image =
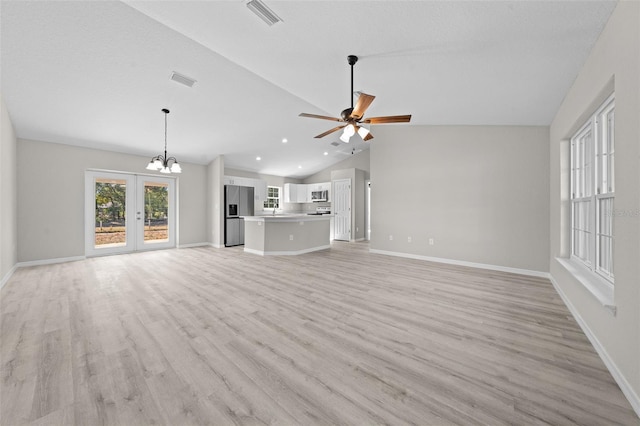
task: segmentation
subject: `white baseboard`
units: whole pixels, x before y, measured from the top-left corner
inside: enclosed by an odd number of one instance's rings
[[[21,268],[24,267],[36,266],[52,264],[84,260],[86,259],[86,256],[76,256],[72,257],[48,259],[20,262],[16,265]]]
[[[330,249],[330,244],[325,246],[320,246],[301,250],[295,251],[264,251],[252,249],[244,248],[244,252],[263,256],[274,255],[297,255],[304,254],[321,250]]]
[[[640,418],[640,398],[620,371],[615,363],[609,355],[607,351],[582,318],[577,310],[555,280],[550,274],[549,278],[553,286],[582,330],[585,334],[611,374],[636,413]]]
[[[477,268],[524,275],[545,278],[549,278],[550,274],[546,272],[501,266],[496,265],[484,264],[458,260],[434,257],[398,252],[389,251],[374,249],[369,249],[371,253],[387,255],[434,262],[462,266]]]
[[[210,246],[214,245],[208,242],[201,242],[199,243],[181,244],[177,246],[178,249],[189,248],[206,246]]]
[[[0,282],[0,288],[1,290],[4,286],[9,280],[18,267],[18,265],[16,264],[7,272]]]
[[[220,244],[210,243],[209,245],[214,248],[224,248],[224,244]]]
[[[87,258],[84,256],[77,256],[73,257],[50,259],[38,260],[34,261],[20,262],[13,266],[11,270],[4,276],[0,282],[0,290],[7,283],[18,268],[28,267],[68,262],[82,260]]]

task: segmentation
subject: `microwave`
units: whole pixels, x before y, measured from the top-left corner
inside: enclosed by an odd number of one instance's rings
[[[314,202],[326,202],[328,199],[328,191],[326,190],[322,190],[320,191],[312,191],[311,194],[311,201]]]

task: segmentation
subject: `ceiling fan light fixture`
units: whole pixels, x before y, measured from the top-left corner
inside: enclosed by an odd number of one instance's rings
[[[338,138],[345,143],[349,143],[350,137],[344,133]]]
[[[357,131],[357,132],[360,136],[360,137],[364,139],[370,132],[369,130],[361,126],[360,126]]]
[[[246,5],[249,9],[266,23],[271,26],[278,22],[282,22],[282,19],[277,15],[267,6],[262,1],[258,0],[251,0],[246,3]]]

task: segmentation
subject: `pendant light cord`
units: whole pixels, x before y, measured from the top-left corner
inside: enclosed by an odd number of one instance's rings
[[[165,111],[165,142],[164,153],[165,163],[167,160],[167,116],[168,112],[167,110],[163,110],[164,113]]]

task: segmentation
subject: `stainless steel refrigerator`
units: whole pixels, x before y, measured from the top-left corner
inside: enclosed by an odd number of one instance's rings
[[[240,245],[244,245],[244,220],[241,216],[254,216],[254,188],[234,185],[225,185],[225,195],[224,199],[225,209],[225,234],[224,243],[226,247]]]

